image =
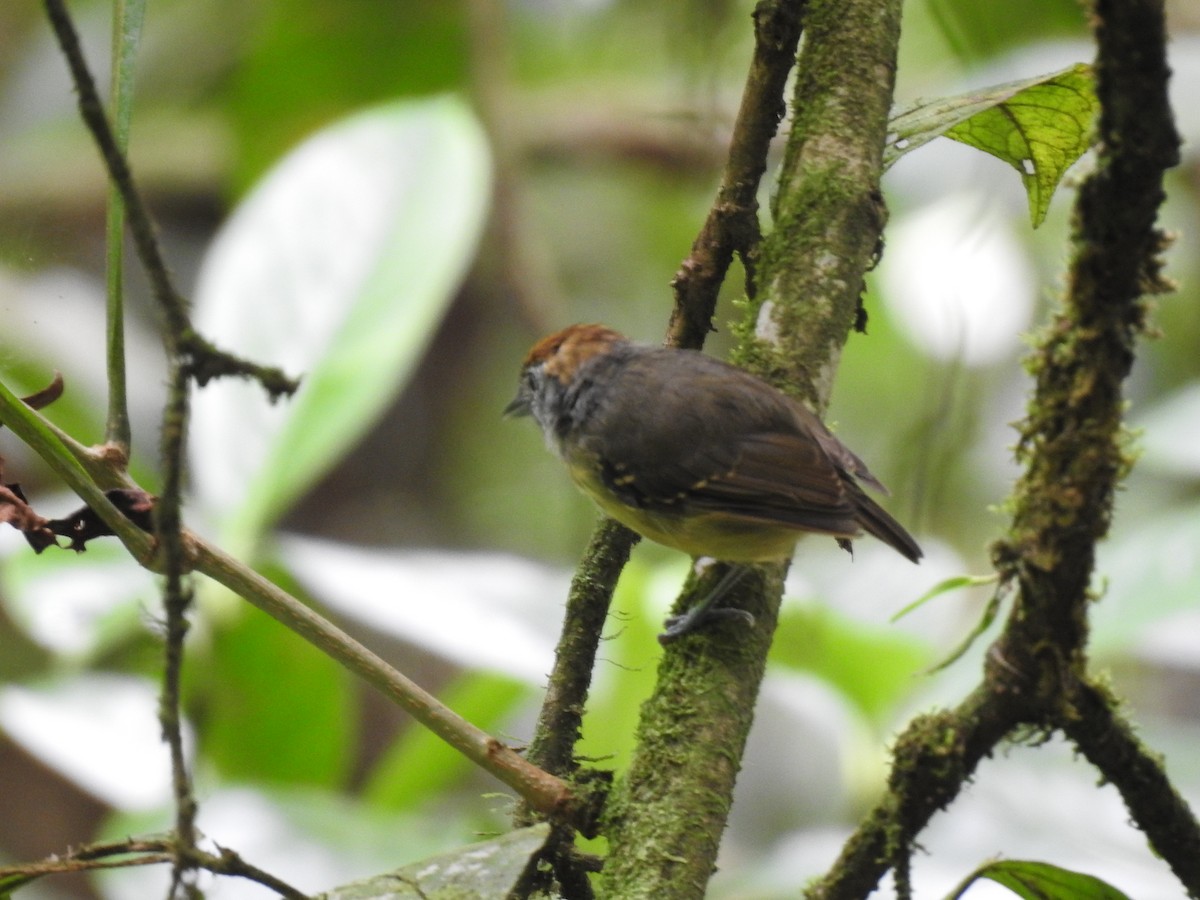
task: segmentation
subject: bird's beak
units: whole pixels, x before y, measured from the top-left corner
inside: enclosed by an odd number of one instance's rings
[[[531,407],[528,399],[523,393],[519,393],[503,410],[503,417],[507,418],[516,417],[523,417],[531,414]]]

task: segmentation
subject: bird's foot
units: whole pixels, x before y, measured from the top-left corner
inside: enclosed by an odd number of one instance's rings
[[[684,613],[668,618],[665,623],[665,631],[658,636],[659,643],[665,645],[679,638],[706,628],[717,622],[739,619],[752,628],[755,623],[754,615],[745,610],[732,607],[720,607],[716,605],[719,600],[726,596],[747,570],[745,566],[730,566],[711,591]]]
[[[665,629],[658,637],[659,644],[665,645],[685,636],[707,628],[719,622],[734,620],[740,620],[749,627],[753,627],[756,621],[755,617],[746,610],[729,607],[717,608],[698,606],[683,614],[669,617],[664,623]]]

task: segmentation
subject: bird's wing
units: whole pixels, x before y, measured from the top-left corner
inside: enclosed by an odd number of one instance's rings
[[[638,381],[621,385],[622,395],[643,397],[648,409],[640,411],[636,429],[622,422],[616,409],[600,408],[592,411],[591,421],[580,423],[582,447],[598,465],[605,486],[632,507],[667,511],[673,508],[721,512],[733,516],[843,535],[857,534],[856,505],[847,491],[839,467],[824,444],[833,437],[812,417],[815,427],[795,415],[795,404],[780,394],[760,391],[761,386],[743,371],[703,356],[688,367],[686,380],[673,376],[670,364],[623,370],[620,377]]]
[[[717,471],[691,489],[688,502],[693,509],[715,511],[742,518],[841,535],[855,535],[860,530],[856,520],[856,506],[843,478],[812,435],[791,433],[765,433],[743,436],[738,443],[738,456],[722,471]]]

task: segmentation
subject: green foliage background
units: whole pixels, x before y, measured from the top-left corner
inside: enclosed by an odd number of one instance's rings
[[[250,245],[267,288],[234,304],[221,324],[325,388],[281,414],[281,442],[248,477],[210,463],[256,459],[252,431],[260,410],[242,406],[220,431],[197,413],[193,521],[335,616],[474,722],[520,743],[527,734],[568,571],[595,520],[533,431],[498,419],[526,346],[541,332],[576,320],[604,321],[647,341],[660,338],[670,305],[669,283],[710,202],[751,42],[747,1],[510,3],[505,36],[481,26],[480,3],[167,0],[150,4],[138,63],[131,157],[188,294],[217,232],[298,145],[364,115],[380,117],[412,144],[432,134],[479,151],[453,163],[441,152],[404,175],[431,193],[387,208],[390,241],[363,251],[374,267],[337,296],[337,328],[314,336],[317,313],[295,300],[307,272]],[[893,564],[863,542],[855,562],[812,540],[801,545],[774,653],[775,679],[766,696],[714,896],[784,897],[833,858],[830,840],[880,788],[886,739],[905,717],[973,681],[977,654],[932,677],[921,673],[947,655],[983,613],[986,587],[938,597],[896,625],[888,617],[945,577],[984,570],[1013,470],[1006,451],[1026,386],[1016,334],[986,362],[932,353],[889,292],[892,253],[868,284],[869,335],[851,338],[835,389],[831,421],[894,492],[891,508],[923,538],[931,557],[919,570]],[[294,636],[232,598],[204,591],[188,649],[188,714],[193,725],[202,830],[266,868],[304,862],[291,877],[306,891],[390,868],[502,828],[511,803],[455,756]],[[97,837],[165,827],[166,793],[138,799],[106,785],[135,777],[101,752],[104,721],[67,733],[19,723],[26,704],[54,710],[101,677],[151,689],[159,668],[154,586],[110,547],[34,558],[15,534],[3,533],[0,608],[0,860],[36,858]],[[1186,787],[1200,787],[1193,753],[1171,754],[1194,738],[1200,657],[1193,639],[1200,579],[1200,320],[1195,289],[1196,158],[1189,154],[1173,178],[1166,219],[1184,235],[1168,258],[1182,288],[1155,311],[1164,339],[1145,345],[1129,399],[1144,456],[1119,504],[1114,536],[1101,555],[1095,644]],[[16,391],[32,390],[61,368],[69,388],[49,417],[84,441],[103,434],[103,175],[36,5],[0,5],[0,294],[6,319],[0,374]],[[900,104],[1051,72],[1091,54],[1077,3],[961,4],[930,0],[907,9],[898,96]],[[929,837],[928,884],[947,890],[987,856],[1021,853],[1035,818],[1053,832],[1056,808],[1079,808],[1079,838],[1055,860],[1097,873],[1138,842],[1093,826],[1089,778],[1052,754],[999,762],[955,823],[989,823],[968,848],[949,830]],[[1000,162],[941,140],[899,162],[884,181],[895,228],[960,194],[1008,236],[1034,281],[1022,330],[1036,327],[1054,294],[1068,232],[1069,188],[1033,233],[1018,178]],[[583,750],[622,766],[658,654],[653,634],[686,569],[672,553],[642,546],[621,585]],[[139,277],[132,273],[131,379],[136,477],[153,490],[162,366]],[[6,479],[20,481],[43,514],[61,515],[72,503],[11,437],[0,436]],[[315,234],[308,259],[319,261],[325,227],[329,254],[354,255],[353,239],[315,207],[284,230]],[[108,3],[74,3],[95,69],[107,58]],[[67,887],[81,896],[142,897],[152,876],[140,871]],[[1156,896],[1154,863],[1144,859],[1110,878],[1135,896]],[[113,741],[124,761],[162,757],[151,728]],[[741,287],[729,283],[710,351],[724,353]],[[1030,768],[1052,782],[1006,810],[1002,798],[1028,784]],[[326,560],[294,533],[365,555]],[[439,232],[434,213],[454,208],[462,218]],[[498,552],[539,561],[510,572]],[[478,74],[498,58],[507,81]]]

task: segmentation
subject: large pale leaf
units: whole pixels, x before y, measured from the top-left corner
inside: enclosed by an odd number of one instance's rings
[[[454,98],[401,102],[375,108],[326,128],[297,148],[263,179],[222,230],[205,261],[196,293],[197,326],[220,345],[303,376],[302,388],[293,399],[269,408],[251,385],[227,380],[199,391],[194,408],[192,463],[196,490],[233,550],[243,551],[358,440],[404,384],[449,303],[474,250],[486,208],[489,168],[484,136],[466,105]]]
[[[34,686],[6,686],[0,690],[0,733],[89,794],[118,809],[146,809],[167,801],[170,794],[169,761],[161,743],[161,727],[155,715],[155,685],[147,679],[108,673],[90,673],[85,675],[57,677]]]
[[[1034,228],[1044,220],[1052,194],[1066,172],[1091,145],[1099,104],[1095,95],[1093,75],[1089,66],[1078,64],[1059,72],[933,101],[923,101],[893,116],[889,124],[889,137],[884,153],[885,169],[906,153],[942,135],[990,153],[1018,170],[1027,193]]]
[[[539,687],[552,664],[562,602],[569,580],[566,573],[555,572],[519,558],[503,555],[369,549],[296,535],[283,535],[275,546],[279,561],[305,590],[329,609],[386,634],[393,635],[476,671],[490,670]]]
[[[1200,380],[1193,380],[1155,404],[1138,417],[1136,424],[1141,433],[1140,440],[1143,450],[1141,463],[1165,475],[1182,479],[1200,479]]]

